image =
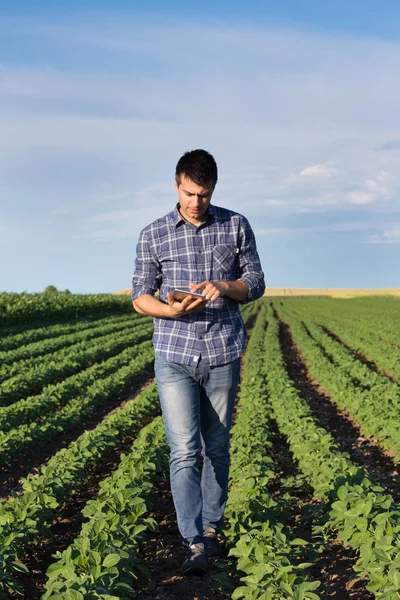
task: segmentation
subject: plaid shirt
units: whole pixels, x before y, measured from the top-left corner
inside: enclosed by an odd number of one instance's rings
[[[205,280],[215,281],[240,279],[248,285],[249,293],[246,302],[254,301],[263,295],[266,288],[253,232],[246,218],[235,212],[209,204],[206,220],[198,227],[183,219],[178,209],[179,203],[174,210],[144,228],[139,237],[132,286],[132,300],[143,294],[154,294],[159,289],[161,302],[167,302],[167,292],[173,293],[175,288],[190,290],[189,283],[199,283]],[[155,353],[166,360],[196,366],[201,358],[204,364],[213,365],[225,364],[238,358],[245,350],[246,332],[237,301],[224,297],[208,303],[202,311],[185,315],[178,318],[155,318],[153,341]]]

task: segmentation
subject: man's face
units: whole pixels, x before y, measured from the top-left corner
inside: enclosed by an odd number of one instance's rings
[[[183,217],[190,222],[197,225],[204,221],[211,199],[214,188],[213,184],[211,182],[204,186],[198,185],[184,175],[183,173],[181,177],[181,182],[179,186],[175,183],[178,193],[180,207],[180,211]]]

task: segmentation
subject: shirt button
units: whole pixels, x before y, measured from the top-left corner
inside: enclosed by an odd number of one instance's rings
[[[200,253],[203,251],[199,250],[199,254]]]
[[[203,336],[199,336],[199,340],[202,340],[203,338]]]

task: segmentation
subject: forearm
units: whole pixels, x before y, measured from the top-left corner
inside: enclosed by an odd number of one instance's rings
[[[159,300],[153,296],[149,294],[143,294],[133,301],[133,306],[136,311],[141,314],[145,314],[152,317],[162,318],[166,318],[171,316],[169,306],[163,303]]]
[[[228,285],[224,294],[227,297],[240,302],[248,299],[249,289],[247,285],[243,280],[238,280],[223,282]]]

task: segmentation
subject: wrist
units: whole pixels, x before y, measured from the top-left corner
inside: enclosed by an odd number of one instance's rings
[[[228,291],[229,293],[230,287],[230,285],[228,281],[224,281],[220,283],[222,283],[222,287],[223,295],[226,295]]]
[[[165,318],[174,318],[176,317],[176,313],[169,304],[164,304],[163,307],[163,315],[161,315]]]

